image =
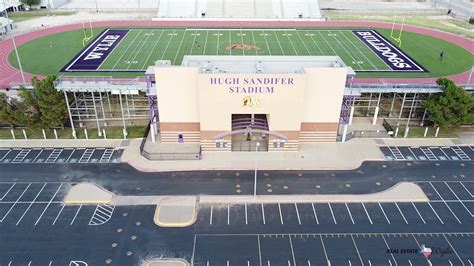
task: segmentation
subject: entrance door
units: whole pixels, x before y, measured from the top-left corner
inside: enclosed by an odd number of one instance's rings
[[[242,151],[249,152],[264,151],[268,151],[268,135],[252,131],[256,129],[268,131],[268,122],[266,114],[232,114],[232,131],[240,130],[244,130],[244,132],[240,134],[236,134],[232,135],[232,151]]]

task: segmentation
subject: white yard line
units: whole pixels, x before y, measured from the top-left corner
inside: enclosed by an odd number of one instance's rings
[[[130,62],[127,68],[128,71],[131,67],[133,63],[137,57],[141,52],[143,48],[150,38],[150,37],[154,30],[151,30],[148,34],[144,39],[138,49],[136,49],[136,52],[132,59],[133,60],[129,60]],[[130,57],[129,55],[128,60]],[[132,54],[133,56],[133,53]]]
[[[309,56],[310,56],[312,55],[304,41],[301,37],[298,30],[297,32],[296,30],[296,33],[298,37],[302,43],[306,50]]]
[[[336,40],[337,44],[341,47],[342,47],[345,52],[353,59],[357,66],[358,65],[359,66],[360,65],[356,63],[359,61],[361,60],[355,58],[352,53],[353,52],[349,52],[343,44],[341,44],[341,42],[334,36],[333,35],[333,39]],[[330,30],[329,34],[336,35],[338,34],[336,34],[331,31]]]
[[[307,33],[317,48],[321,51],[321,55],[325,55],[325,54],[321,48],[319,46],[315,40],[314,37],[314,34],[309,32],[310,31],[306,31],[306,35]],[[312,34],[313,34],[313,35],[309,35]]]
[[[161,56],[160,60],[164,60],[163,59],[168,49],[171,42],[175,35],[174,35],[176,31],[177,30],[173,30],[173,33],[171,33],[171,38],[169,39],[164,51],[163,52]]]
[[[48,183],[44,183],[44,184],[33,200],[24,212],[23,214],[17,222],[16,225],[18,225],[29,210],[39,196],[45,187]]]
[[[275,31],[273,31],[274,35],[277,40],[277,44],[278,43],[283,55],[286,55],[283,48],[282,47],[282,46],[278,37],[279,36],[277,36]]]
[[[197,37],[197,31],[195,31],[194,36],[191,47],[190,54],[191,56],[193,53],[194,47],[196,43],[196,37],[197,39],[196,35]]]
[[[374,68],[374,70],[378,70],[377,66],[370,60],[369,59],[359,48],[355,43],[348,38],[344,33],[348,31],[339,31],[339,32],[348,42],[349,43],[366,59],[368,63],[372,65]],[[373,53],[368,47],[367,49]],[[353,33],[351,32],[349,33],[353,35]],[[352,52],[352,49],[351,50]]]
[[[263,36],[267,46],[268,52],[269,50],[269,55],[272,55],[272,53],[270,49],[270,47],[268,41],[266,37],[266,35],[265,31],[262,31]]]
[[[204,55],[206,52],[207,45],[208,39],[209,31],[206,31],[205,43],[204,46],[202,55]]]
[[[159,37],[157,41],[155,41],[155,43],[152,49],[151,49],[149,54],[143,64],[141,68],[141,69],[145,69],[147,67],[147,63],[151,56],[155,51],[155,49],[157,45],[161,40],[162,37],[164,33],[164,29],[163,31],[162,29]]]
[[[287,38],[295,52],[298,57],[299,55],[299,54],[291,39],[286,31],[284,32]]]
[[[122,59],[127,53],[130,47],[135,43],[136,39],[140,36],[141,32],[143,32],[143,28],[142,30],[140,30],[138,34],[135,37],[130,43],[125,50],[120,56],[113,66],[112,65],[112,70],[115,70],[116,67]]]
[[[181,48],[186,35],[187,30],[186,32],[185,30],[183,33],[183,36],[178,47],[175,57],[173,61],[173,65],[176,65],[176,59],[177,61],[178,56],[180,53]]]
[[[35,223],[35,225],[37,225],[41,218],[48,208],[57,194],[60,190],[63,184],[62,182],[54,194],[51,198],[47,205],[42,212],[41,215],[40,215]]]
[[[258,46],[256,42],[254,31],[251,31],[254,44],[255,47],[259,47]],[[256,53],[256,55],[259,55],[258,49],[255,49]]]

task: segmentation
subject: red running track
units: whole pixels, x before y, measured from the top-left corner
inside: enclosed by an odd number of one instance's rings
[[[121,26],[125,27],[132,26],[155,26],[198,27],[302,27],[366,27],[391,28],[393,24],[381,22],[355,21],[170,21],[156,21],[148,20],[146,21],[110,21],[94,22],[92,27]],[[8,56],[13,50],[13,41],[11,39],[0,42],[0,88],[5,88],[14,83],[22,83],[21,72],[9,64],[8,60]],[[474,41],[453,34],[431,29],[415,26],[405,25],[405,30],[432,36],[449,41],[458,45],[474,54]],[[60,32],[73,30],[82,28],[82,24],[73,24],[49,28],[21,35],[15,38],[17,46],[38,38]],[[361,83],[433,83],[437,78],[356,78],[354,82]],[[448,77],[459,84],[466,84],[471,71],[469,71]],[[25,77],[28,82],[33,75],[25,72]],[[474,76],[471,82],[474,82]]]

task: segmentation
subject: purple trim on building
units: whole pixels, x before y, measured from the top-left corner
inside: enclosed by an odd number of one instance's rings
[[[352,30],[352,33],[357,37],[365,44],[391,69],[395,72],[429,72],[419,64],[416,61],[400,50],[388,40],[381,35],[375,30]],[[359,72],[370,72],[368,71],[356,71]],[[384,72],[382,71],[371,71],[374,72]]]
[[[123,40],[130,30],[128,29],[106,29],[77,55],[60,71],[63,72],[69,72],[92,71],[97,71],[101,65],[112,52],[117,45]]]

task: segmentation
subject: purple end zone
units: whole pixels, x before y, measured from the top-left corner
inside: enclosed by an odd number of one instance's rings
[[[106,29],[91,43],[87,46],[60,71],[63,72],[88,71],[97,71],[100,66],[120,42],[127,34],[129,31],[129,29]]]
[[[353,34],[356,36],[365,44],[388,66],[395,72],[429,72],[414,60],[400,50],[389,41],[382,36],[375,30],[352,30]],[[368,72],[366,71],[358,71],[361,72]]]

